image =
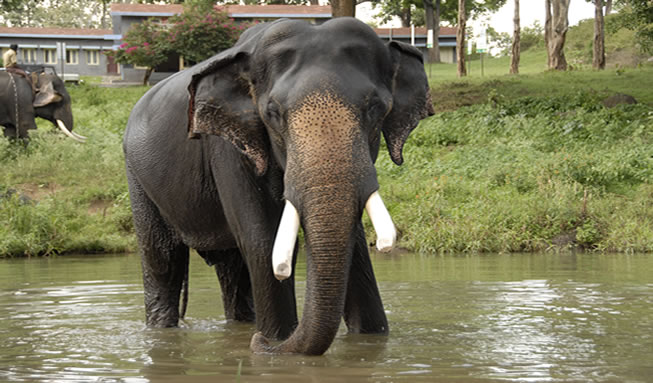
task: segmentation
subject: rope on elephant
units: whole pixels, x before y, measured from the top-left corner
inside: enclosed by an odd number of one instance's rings
[[[180,319],[184,319],[187,310],[188,302],[188,298],[189,276],[189,262],[187,258],[186,262],[186,266],[184,278],[182,285],[181,299],[182,299],[181,303],[180,314]]]
[[[19,128],[20,126],[19,121],[18,100],[17,87],[15,81],[11,72],[7,71],[8,74],[11,80],[14,91],[15,107],[15,111],[16,117],[15,121],[16,125],[15,124],[16,134],[16,138],[19,138]]]

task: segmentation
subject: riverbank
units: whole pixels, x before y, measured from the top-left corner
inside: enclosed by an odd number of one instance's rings
[[[398,227],[401,247],[421,252],[506,252],[572,248],[626,252],[653,252],[653,132],[653,67],[628,69],[500,76],[455,80],[448,74],[431,78],[434,100],[438,114],[423,122],[410,137],[404,150],[405,164],[400,167],[393,165],[384,149],[377,163],[381,192]],[[124,170],[121,142],[129,112],[147,88],[102,88],[91,85],[70,86],[76,132],[89,137],[86,145],[73,142],[54,130],[47,121],[40,120],[28,148],[0,139],[0,159],[4,165],[0,170],[0,256],[38,255],[60,253],[124,252],[136,250]],[[641,103],[607,108],[601,103],[606,97],[619,92],[633,94]],[[453,66],[439,65],[431,73],[456,70]]]

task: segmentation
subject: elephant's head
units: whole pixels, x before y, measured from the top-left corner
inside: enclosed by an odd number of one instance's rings
[[[54,74],[48,74],[42,73],[38,75],[34,74],[32,78],[37,91],[33,104],[36,117],[41,117],[51,122],[69,137],[82,142],[87,138],[72,132],[73,128],[73,118],[71,104],[71,99],[65,87],[63,80]]]
[[[296,215],[304,230],[307,250],[307,285],[306,302],[301,322],[292,335],[280,345],[273,347],[258,333],[252,340],[251,348],[257,352],[321,354],[328,349],[338,329],[342,314],[356,227],[369,198],[379,188],[374,164],[379,150],[380,134],[384,135],[391,158],[397,165],[402,163],[402,148],[409,134],[421,119],[433,113],[421,52],[412,47],[398,42],[383,43],[371,28],[353,18],[338,18],[318,26],[302,22],[285,20],[255,26],[244,33],[236,46],[197,66],[190,86],[189,135],[195,139],[203,134],[219,135],[229,141],[250,159],[256,174],[262,175],[273,161],[284,170],[284,194],[291,216]]]

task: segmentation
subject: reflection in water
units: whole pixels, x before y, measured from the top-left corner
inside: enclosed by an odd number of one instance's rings
[[[408,255],[395,256],[379,255],[373,259],[391,329],[390,336],[347,335],[343,326],[328,353],[321,357],[252,355],[247,347],[255,326],[224,321],[216,275],[196,257],[192,259],[190,300],[187,318],[178,329],[151,329],[145,328],[139,262],[136,256],[98,257],[66,257],[0,261],[0,381],[98,382],[234,381],[242,363],[241,382],[380,382],[611,381],[647,382],[653,374],[650,354],[653,348],[653,257],[630,255],[536,255],[430,256]],[[305,285],[300,276],[296,291],[301,308]]]

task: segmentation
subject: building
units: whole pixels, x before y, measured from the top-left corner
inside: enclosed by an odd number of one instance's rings
[[[119,75],[123,81],[138,82],[142,80],[145,69],[122,64],[118,65],[102,52],[117,49],[123,36],[133,24],[151,17],[164,20],[183,11],[183,5],[135,4],[116,3],[111,5],[112,30],[57,28],[18,28],[0,27],[0,47],[3,51],[14,43],[19,45],[18,64],[52,64],[61,72],[94,76]],[[308,5],[303,6],[283,5],[227,5],[223,7],[230,17],[238,21],[268,21],[284,18],[303,20],[319,25],[332,17],[330,6]],[[376,28],[376,33],[385,41],[395,40],[414,45],[426,53],[427,34],[425,28],[386,28]],[[441,27],[439,41],[442,62],[455,63],[455,28]],[[151,82],[156,82],[184,68],[183,57],[171,56],[167,62],[156,68],[151,78]],[[57,43],[65,43],[65,60],[57,56]]]
[[[56,28],[18,28],[0,27],[0,47],[3,53],[12,44],[18,44],[19,48],[17,60],[19,64],[43,64],[54,65],[58,73],[75,73],[79,75],[97,76],[116,73],[119,67],[101,52],[113,49],[114,42],[121,36],[113,36],[111,30],[92,29]],[[57,43],[65,43],[65,59],[57,56]]]
[[[403,27],[401,28],[375,28],[375,31],[380,38],[387,41],[394,40],[413,45],[422,51],[426,58],[427,50],[427,29],[424,27],[411,28]],[[439,42],[441,62],[448,63],[455,63],[456,59],[456,28],[446,27],[440,27]]]

